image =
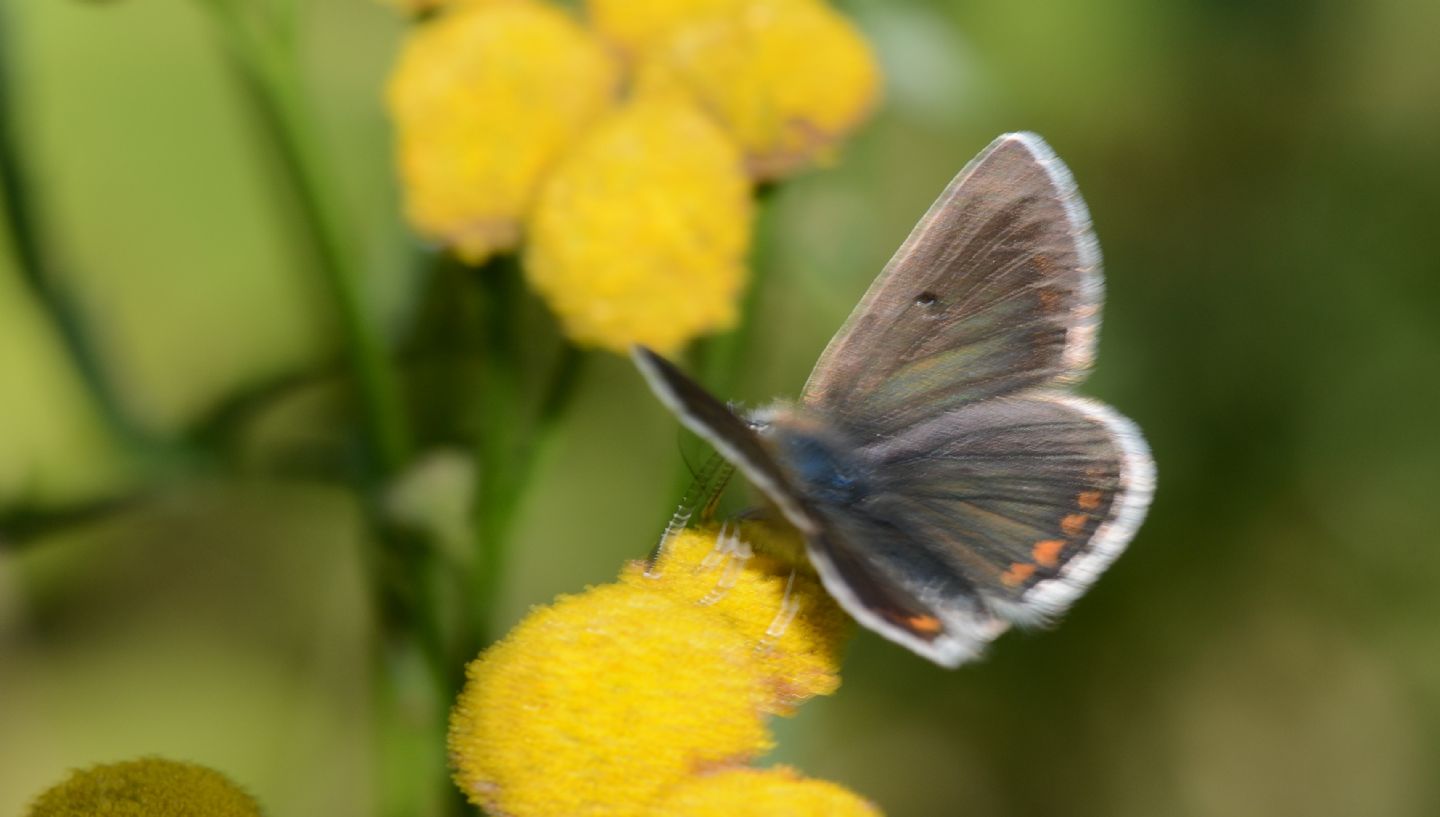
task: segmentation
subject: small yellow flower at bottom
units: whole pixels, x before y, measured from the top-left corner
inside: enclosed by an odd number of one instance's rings
[[[881,811],[871,803],[839,785],[825,781],[804,778],[793,770],[783,766],[770,769],[734,769],[690,778],[667,793],[648,813],[648,817],[793,817],[882,817]]]
[[[408,218],[417,232],[450,246],[465,261],[477,264],[493,253],[513,249],[520,241],[521,223],[532,202],[540,179],[579,132],[613,103],[619,84],[619,66],[602,44],[561,9],[536,0],[456,4],[432,20],[418,24],[408,38],[389,81],[386,100],[396,129],[397,158]]]
[[[600,121],[576,144],[545,182],[531,214],[525,258],[526,278],[557,316],[566,334],[577,343],[626,354],[632,344],[642,343],[663,354],[673,354],[696,336],[729,328],[737,317],[738,301],[748,276],[745,260],[751,237],[751,190],[738,146],[682,92],[647,82],[632,100]]]
[[[597,587],[533,611],[508,636],[467,666],[467,683],[452,711],[449,746],[456,782],[473,803],[508,817],[644,817],[654,799],[694,775],[743,766],[772,748],[767,716],[787,713],[806,698],[835,691],[841,646],[851,631],[849,621],[808,577],[790,578],[790,568],[767,555],[741,561],[725,557],[735,541],[713,529],[679,533],[649,574],[640,564],[625,568],[619,583]],[[787,535],[753,522],[737,530],[766,550]]]
[[[644,802],[696,769],[743,763],[769,749],[772,743],[761,713],[766,693],[749,667],[751,644],[702,609],[626,584],[601,586],[534,611],[501,642],[467,667],[467,683],[452,713],[449,746],[457,783],[473,803],[508,817],[617,817],[640,814]]]
[[[74,772],[64,781],[40,795],[32,805],[27,817],[220,817],[259,817],[261,810],[254,799],[219,772],[203,766],[157,758],[142,759],[102,765]]]

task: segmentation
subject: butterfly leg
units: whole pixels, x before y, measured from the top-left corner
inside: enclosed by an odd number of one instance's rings
[[[793,567],[789,573],[783,593],[780,607],[771,623],[767,627],[765,634],[768,639],[778,639],[784,634],[800,610],[800,603],[793,593],[793,589],[797,571]]]
[[[715,548],[701,561],[701,567],[710,569],[721,567],[721,574],[714,588],[698,601],[703,605],[709,605],[720,601],[728,591],[739,579],[746,565],[753,556],[753,551],[749,544],[743,541],[738,534],[739,526],[726,521],[718,534]]]

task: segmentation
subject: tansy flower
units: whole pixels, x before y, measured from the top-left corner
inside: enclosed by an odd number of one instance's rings
[[[388,86],[388,106],[395,124],[399,169],[406,196],[406,215],[418,232],[452,247],[466,261],[477,264],[493,253],[518,246],[521,222],[530,205],[540,179],[584,127],[609,107],[616,93],[620,70],[603,45],[561,10],[533,0],[462,3],[413,28]]]
[[[534,611],[505,638],[467,667],[467,683],[452,713],[449,745],[457,783],[475,804],[508,817],[640,817],[669,813],[716,814],[747,788],[759,797],[792,798],[797,803],[844,801],[839,788],[802,786],[789,795],[777,791],[799,781],[787,771],[730,778],[723,773],[743,768],[772,747],[767,715],[789,712],[805,699],[837,688],[839,653],[850,623],[813,577],[764,552],[787,534],[754,522],[738,528],[681,532],[654,566],[632,565],[623,571],[619,583],[597,587]],[[692,812],[663,810],[667,801]],[[851,809],[837,814],[875,814]]]
[[[716,15],[678,28],[662,52],[704,108],[714,114],[746,151],[751,172],[759,179],[777,179],[818,159],[827,159],[836,143],[869,115],[879,94],[880,73],[874,56],[864,38],[847,19],[819,0],[750,0],[729,13]]]
[[[568,153],[543,186],[530,221],[525,260],[527,281],[548,303],[572,341],[624,353],[636,342],[672,355],[695,336],[728,328],[735,322],[738,300],[747,278],[745,259],[751,239],[751,197],[740,151],[733,141],[684,94],[659,79],[639,90],[632,100],[595,125]]]
[[[783,766],[770,769],[730,769],[711,774],[694,776],[667,792],[647,814],[651,817],[788,817],[881,817],[881,813],[874,805],[846,789],[830,782],[803,778],[793,770]]]
[[[253,798],[221,774],[204,766],[156,758],[142,759],[97,766],[72,773],[69,778],[40,795],[31,806],[28,817],[218,817],[259,817],[261,811]]]
[[[872,54],[853,26],[820,0],[587,0],[594,36],[541,0],[468,0],[454,3],[411,35],[389,86],[407,214],[417,231],[448,245],[470,264],[516,247],[527,230],[526,275],[575,343],[624,353],[637,342],[673,356],[693,338],[732,327],[748,275],[746,260],[752,234],[752,179],[773,180],[821,158],[873,108],[880,81]]]
[[[620,50],[631,55],[639,54],[653,46],[663,43],[677,30],[696,20],[734,11],[744,5],[747,0],[632,0],[586,0],[585,7],[590,21],[597,31]]]
[[[838,668],[852,619],[829,597],[812,571],[794,569],[804,549],[791,528],[761,524],[746,524],[736,530],[686,530],[671,538],[655,564],[644,570],[634,564],[622,573],[622,581],[660,587],[667,595],[687,603],[704,605],[757,647],[753,655],[771,685],[765,711],[785,715],[812,696],[832,693],[839,687]],[[742,556],[716,556],[717,544],[743,547]],[[717,578],[717,560],[722,575]],[[725,585],[717,590],[717,580]]]

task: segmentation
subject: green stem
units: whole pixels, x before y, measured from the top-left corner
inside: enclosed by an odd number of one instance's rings
[[[340,202],[325,166],[324,149],[318,140],[290,36],[271,32],[272,26],[248,26],[230,0],[207,0],[237,72],[247,90],[258,122],[282,166],[282,176],[294,198],[322,283],[332,300],[362,407],[372,481],[381,481],[403,466],[408,457],[410,440],[396,377],[384,341],[368,311],[359,285],[363,271],[352,249],[356,237],[343,218]]]
[[[263,138],[279,162],[279,180],[287,186],[322,285],[330,297],[362,413],[365,456],[357,488],[371,536],[365,556],[377,613],[376,666],[376,707],[379,759],[377,786],[382,815],[438,815],[464,813],[446,774],[444,738],[455,673],[427,575],[438,557],[429,542],[388,525],[382,496],[390,480],[408,463],[412,443],[398,381],[388,347],[367,308],[360,284],[363,270],[353,249],[357,237],[344,219],[340,199],[328,171],[299,68],[297,41],[290,10],[229,0],[204,0],[245,90]]]
[[[480,464],[475,529],[479,539],[472,568],[469,602],[472,635],[480,646],[494,640],[493,613],[506,560],[506,548],[517,510],[521,487],[515,477],[519,432],[519,408],[523,398],[520,386],[515,313],[517,309],[515,293],[517,270],[510,259],[499,259],[477,273],[483,292],[482,391],[478,460]]]
[[[752,278],[742,297],[737,326],[727,333],[704,340],[695,349],[694,364],[702,382],[724,400],[733,399],[753,340],[756,316],[763,294],[775,238],[775,208],[771,203],[773,187],[767,186],[758,189],[756,205],[757,214],[755,242],[751,254]]]
[[[555,431],[573,401],[587,359],[586,355],[563,340],[533,414],[527,420],[521,408],[528,403],[522,373],[526,368],[519,353],[521,339],[519,317],[522,305],[518,290],[519,274],[513,259],[502,259],[479,271],[480,284],[485,291],[482,399],[478,446],[481,469],[475,511],[475,527],[478,539],[468,596],[472,634],[480,646],[495,638],[493,615],[507,563],[510,539],[521,507]]]
[[[20,277],[56,331],[61,346],[111,431],[120,441],[136,446],[145,441],[145,434],[128,414],[114,385],[106,375],[103,359],[83,319],[83,312],[58,274],[44,240],[45,232],[41,219],[41,209],[27,177],[20,127],[21,116],[16,102],[12,61],[17,51],[9,31],[10,7],[0,8],[0,207],[11,242]]]

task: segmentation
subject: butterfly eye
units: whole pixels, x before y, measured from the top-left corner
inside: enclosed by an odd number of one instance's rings
[[[927,290],[918,294],[915,299],[915,304],[922,307],[932,307],[938,303],[938,296],[933,292]]]

